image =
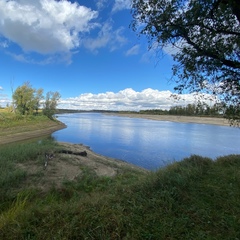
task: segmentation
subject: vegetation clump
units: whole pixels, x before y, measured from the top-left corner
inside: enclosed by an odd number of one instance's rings
[[[111,177],[98,177],[90,168],[85,167],[82,175],[72,181],[66,180],[59,186],[53,186],[49,189],[44,191],[36,186],[26,184],[32,181],[36,181],[40,175],[32,175],[18,167],[20,163],[30,163],[41,164],[41,157],[44,152],[54,149],[58,149],[58,144],[50,140],[18,144],[14,144],[10,147],[0,147],[0,239],[7,239],[238,239],[240,235],[239,225],[240,213],[240,155],[232,155],[218,158],[214,161],[210,159],[197,156],[190,157],[153,172],[146,173],[130,169],[126,169]]]
[[[27,82],[23,84],[23,85],[18,87],[14,92],[12,97],[13,99],[13,103],[12,107],[14,112],[17,111],[17,113],[24,116],[25,115],[29,115],[38,114],[38,112],[41,106],[44,106],[40,109],[42,109],[43,114],[49,117],[50,118],[52,118],[56,110],[57,104],[60,98],[60,94],[57,92],[48,92],[44,98],[43,93],[43,88],[37,89],[32,88],[32,87],[29,82]]]

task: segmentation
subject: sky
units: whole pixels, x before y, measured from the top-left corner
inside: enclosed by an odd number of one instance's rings
[[[185,94],[180,102],[176,103],[172,95],[175,83],[171,81],[173,61],[170,48],[160,53],[148,48],[148,43],[146,37],[139,37],[130,27],[132,19],[131,10],[131,0],[87,0],[71,1],[63,0],[59,1],[53,0],[0,0],[0,106],[3,107],[11,103],[12,92],[27,81],[36,89],[43,88],[45,93],[51,91],[57,91],[62,95],[58,107],[70,109],[89,110],[132,110],[137,111],[147,109],[169,109],[172,105],[194,103],[195,99],[193,94]]]

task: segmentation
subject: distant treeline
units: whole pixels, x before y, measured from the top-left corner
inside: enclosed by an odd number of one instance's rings
[[[84,110],[68,109],[56,109],[56,113],[55,111],[56,114],[69,113],[84,113],[89,112],[104,113],[118,113],[119,111],[103,110]]]
[[[165,115],[170,115],[199,116],[223,116],[227,110],[226,108],[219,104],[215,104],[212,106],[210,106],[206,104],[189,104],[186,106],[174,106],[169,109],[169,110],[156,109],[142,110],[138,112],[141,114],[146,114]]]
[[[133,113],[138,114],[142,114],[163,115],[171,115],[192,116],[202,116],[223,117],[227,117],[231,116],[232,119],[235,116],[239,116],[239,109],[237,113],[235,108],[231,107],[233,106],[227,107],[223,104],[215,104],[211,106],[210,106],[206,104],[202,104],[198,103],[200,104],[189,104],[186,106],[172,106],[169,110],[157,109],[151,109],[136,111],[123,111],[101,110],[90,110],[88,111],[84,110],[62,109],[57,109],[56,112],[57,114],[66,113],[81,113],[86,112],[107,113],[125,113],[129,114]]]

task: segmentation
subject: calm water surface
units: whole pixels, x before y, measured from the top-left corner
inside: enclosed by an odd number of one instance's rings
[[[240,154],[240,129],[231,127],[202,124],[183,123],[179,123],[164,121],[157,121],[144,119],[132,118],[113,116],[96,113],[75,113],[73,114],[62,114],[58,115],[58,119],[67,125],[67,128],[56,132],[52,135],[57,141],[61,141],[73,143],[81,143],[90,147],[94,151],[100,154],[111,157],[124,160],[147,169],[153,170],[175,161],[178,161],[193,154],[214,158],[225,155],[232,154]]]

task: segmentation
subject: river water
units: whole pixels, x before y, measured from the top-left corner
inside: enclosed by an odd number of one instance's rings
[[[154,170],[172,162],[181,160],[185,157],[195,154],[208,157],[215,159],[216,157],[231,154],[240,154],[240,129],[234,127],[187,123],[180,123],[165,121],[157,121],[145,119],[114,116],[97,113],[76,113],[72,114],[61,114],[57,116],[59,120],[67,125],[67,128],[57,131],[51,135],[58,141],[74,143],[81,143],[90,147],[95,152],[107,156],[123,160],[150,170]]]

